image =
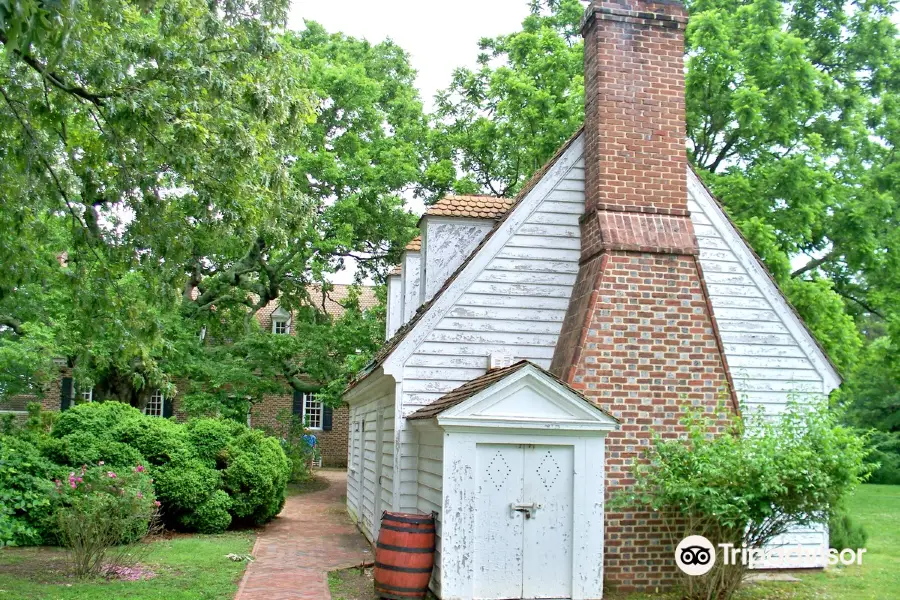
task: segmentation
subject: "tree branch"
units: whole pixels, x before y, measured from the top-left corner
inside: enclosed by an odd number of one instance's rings
[[[20,337],[25,335],[21,322],[14,318],[9,316],[0,315],[0,326],[5,327],[9,329],[15,334]]]
[[[13,54],[20,58],[21,60],[44,78],[48,82],[59,90],[92,103],[99,107],[104,106],[104,99],[112,96],[108,94],[99,94],[93,93],[80,86],[67,84],[57,73],[48,72],[45,66],[40,61],[33,57],[18,50],[12,50]],[[4,34],[0,31],[0,43],[7,45],[8,41]]]
[[[834,290],[840,296],[855,303],[868,312],[883,319],[885,318],[884,314],[874,308],[866,302],[855,297],[835,287]]]
[[[833,249],[829,252],[820,258],[810,260],[807,264],[803,266],[791,273],[791,277],[798,277],[806,273],[815,269],[839,256],[840,254],[837,249]]]

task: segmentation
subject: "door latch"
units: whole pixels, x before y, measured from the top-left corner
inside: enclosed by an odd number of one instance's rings
[[[532,518],[534,512],[535,512],[542,507],[540,504],[533,503],[527,504],[521,504],[511,503],[510,507],[512,512],[517,512],[524,513],[526,519]]]

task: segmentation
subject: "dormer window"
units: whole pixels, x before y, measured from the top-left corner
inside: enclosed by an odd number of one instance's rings
[[[272,313],[272,333],[279,335],[290,335],[291,319],[290,313],[280,307]]]

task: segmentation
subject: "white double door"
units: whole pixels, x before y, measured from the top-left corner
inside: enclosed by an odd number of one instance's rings
[[[476,444],[477,502],[475,520],[475,556],[474,597],[479,599],[536,598],[570,598],[572,593],[573,537],[574,447],[565,445],[495,444]]]

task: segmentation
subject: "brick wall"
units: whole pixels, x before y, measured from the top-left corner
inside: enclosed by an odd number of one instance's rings
[[[649,443],[654,430],[666,437],[676,437],[683,432],[678,420],[682,405],[703,406],[712,411],[720,405],[726,380],[721,353],[694,258],[688,255],[608,251],[593,259],[581,270],[552,370],[622,421],[620,430],[609,435],[606,446],[607,504],[613,495],[633,484],[631,470]],[[664,536],[660,520],[651,514],[638,512],[606,513],[605,554],[605,578],[609,589],[650,591],[671,586],[675,581],[674,548]],[[719,425],[728,424],[724,415]]]
[[[346,404],[333,408],[332,425],[331,431],[312,431],[316,436],[323,462],[323,466],[336,467],[346,467],[349,430],[349,408]],[[253,427],[268,428],[278,433],[283,427],[277,420],[278,415],[283,412],[291,412],[293,404],[293,398],[291,394],[265,396],[262,402],[254,406],[251,415],[251,423]]]
[[[683,68],[683,30],[686,23],[685,9],[677,2],[660,3],[624,0],[617,2],[592,2],[585,17],[585,213],[581,220],[582,247],[579,271],[550,370],[621,420],[620,430],[609,435],[606,446],[606,500],[633,485],[632,470],[656,431],[669,438],[684,434],[678,420],[684,404],[716,411],[728,389],[725,359],[697,258],[698,248],[688,211]],[[606,588],[624,591],[650,591],[671,588],[677,577],[673,546],[656,514],[633,512],[606,513],[604,571]],[[720,415],[719,426],[726,427],[731,405]]]

